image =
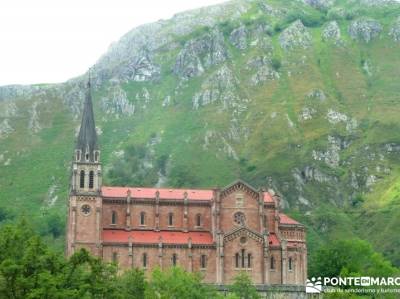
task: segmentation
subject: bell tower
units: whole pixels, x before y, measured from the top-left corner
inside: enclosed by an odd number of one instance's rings
[[[89,79],[86,87],[85,98],[80,129],[73,156],[69,201],[67,244],[67,248],[66,252],[68,256],[78,249],[83,247],[95,255],[100,255],[101,251],[101,221],[102,199],[101,195],[102,177],[100,158],[100,150],[97,141],[97,135],[95,125],[92,101],[90,79],[90,72]]]

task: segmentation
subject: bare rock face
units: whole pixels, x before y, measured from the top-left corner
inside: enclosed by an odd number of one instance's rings
[[[36,133],[40,131],[41,130],[41,126],[39,122],[39,114],[37,110],[38,102],[34,102],[31,109],[30,110],[30,117],[28,127],[31,132]]]
[[[360,40],[365,42],[368,43],[372,40],[378,37],[381,31],[382,31],[382,27],[379,22],[373,19],[369,18],[363,18],[355,20],[350,24],[349,29],[349,33],[352,38],[356,40]]]
[[[312,39],[311,35],[307,29],[300,20],[297,20],[284,30],[279,37],[279,42],[281,46],[284,50],[291,50],[297,48],[307,48],[311,45]]]
[[[213,31],[197,39],[188,41],[178,55],[175,64],[173,68],[173,72],[182,78],[186,79],[200,75],[204,72],[205,69],[213,65],[219,64],[225,61],[228,55],[225,47],[223,34],[218,30],[214,29]]]
[[[322,102],[326,100],[327,97],[326,96],[323,90],[319,89],[314,89],[310,91],[306,96],[307,99],[316,99]]]
[[[117,117],[124,116],[132,116],[135,111],[135,107],[128,99],[125,91],[118,85],[112,87],[109,93],[109,97],[103,97],[101,100],[101,107],[103,111],[107,114],[111,114]]]
[[[335,20],[328,23],[323,27],[322,36],[323,40],[326,41],[333,41],[335,44],[339,44],[341,40],[341,32],[338,24]]]
[[[0,117],[6,117],[4,118],[12,117],[16,116],[18,112],[18,109],[15,103],[10,101],[11,102],[6,103],[5,106],[0,109]]]
[[[269,80],[275,80],[280,78],[280,74],[273,68],[271,60],[268,56],[258,56],[249,60],[246,65],[247,69],[252,69],[257,70],[255,74],[251,76],[250,80],[250,84],[254,86],[257,85],[261,84]]]
[[[317,113],[316,109],[315,109],[311,107],[303,107],[303,108],[299,115],[299,119],[300,121],[304,121],[311,120],[316,113]]]
[[[400,15],[392,25],[390,29],[389,34],[395,42],[400,42]]]
[[[10,134],[14,131],[14,130],[9,123],[8,119],[4,119],[1,123],[0,121],[0,139],[5,139]]]
[[[304,0],[304,2],[317,9],[326,9],[330,7],[334,4],[334,0]]]
[[[232,71],[225,65],[224,65],[214,73],[208,78],[204,81],[201,87],[201,91],[195,94],[192,99],[193,109],[198,109],[199,107],[207,105],[218,101],[222,102],[224,108],[231,106],[233,102],[238,101],[239,97],[235,94],[236,84],[236,79]]]
[[[241,25],[241,26],[233,30],[230,35],[230,40],[233,45],[237,48],[241,50],[243,50],[247,48],[247,37],[248,33],[246,27],[243,25]]]
[[[152,62],[152,60],[148,54],[148,53],[143,52],[137,56],[132,58],[130,62],[123,66],[120,71],[121,75],[119,79],[123,81],[127,81],[131,80],[140,82],[153,80],[158,78],[160,74],[160,67]]]

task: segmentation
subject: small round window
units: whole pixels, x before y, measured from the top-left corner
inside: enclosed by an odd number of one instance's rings
[[[85,204],[81,206],[81,210],[82,214],[86,215],[85,216],[89,215],[91,211],[91,207],[89,205]]]
[[[235,224],[243,226],[245,225],[245,216],[242,212],[238,212],[234,214],[234,220]]]

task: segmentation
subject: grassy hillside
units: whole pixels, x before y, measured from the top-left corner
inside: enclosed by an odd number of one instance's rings
[[[181,14],[169,20],[135,29],[122,38],[94,67],[95,88],[94,93],[96,121],[99,130],[106,184],[129,185],[192,187],[224,186],[239,176],[255,185],[273,188],[283,196],[283,209],[307,225],[310,254],[323,242],[357,236],[370,242],[399,266],[400,256],[398,251],[399,191],[400,123],[397,118],[400,108],[400,42],[396,39],[400,5],[368,1],[336,1],[334,6],[323,0],[318,8],[299,1],[234,1],[223,5]],[[44,234],[56,239],[61,249],[63,232],[52,229],[64,225],[69,177],[69,167],[82,100],[82,77],[59,85],[0,88],[0,206],[5,219],[22,213],[30,216]]]

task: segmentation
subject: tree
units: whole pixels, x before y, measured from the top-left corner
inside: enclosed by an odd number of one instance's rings
[[[153,270],[151,279],[149,283],[149,288],[147,289],[145,298],[154,299],[188,298],[195,299],[220,298],[218,291],[211,286],[207,286],[201,282],[201,276],[197,273],[189,273],[178,267],[173,267],[162,272],[160,269]]]
[[[310,276],[319,277],[337,277],[341,275],[386,277],[391,276],[399,272],[399,270],[392,266],[381,254],[374,252],[374,251],[369,243],[363,240],[357,239],[351,240],[338,240],[329,243],[317,251],[314,261],[310,270]]]
[[[233,283],[230,288],[230,292],[237,296],[238,298],[243,299],[256,299],[260,298],[260,296],[257,291],[255,287],[252,283],[251,279],[248,274],[244,272],[240,272],[235,278]]]
[[[142,299],[145,295],[145,291],[148,286],[147,282],[145,280],[145,276],[143,271],[136,268],[125,272],[119,279],[117,285],[122,297],[126,299]]]

